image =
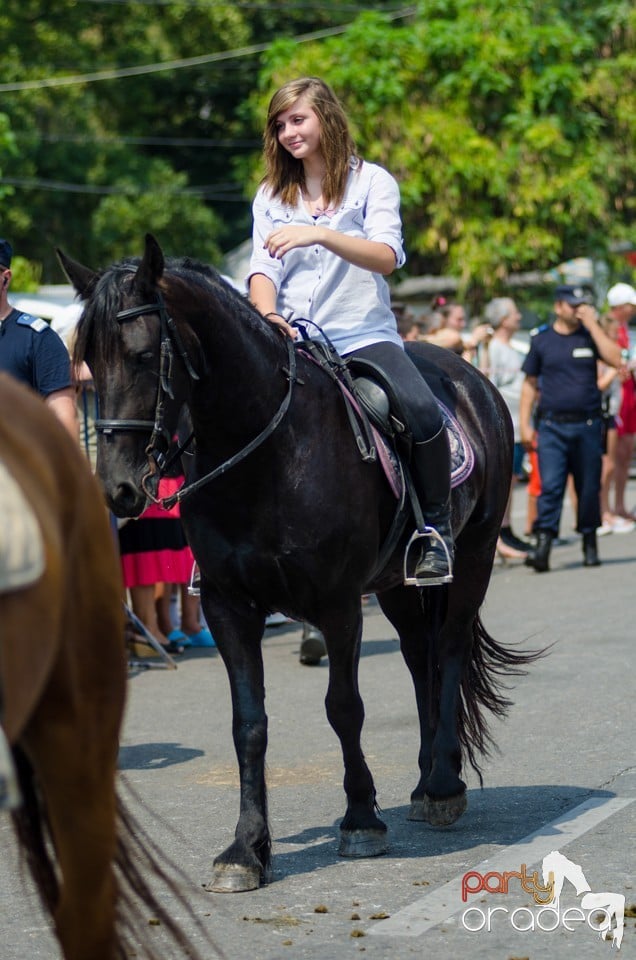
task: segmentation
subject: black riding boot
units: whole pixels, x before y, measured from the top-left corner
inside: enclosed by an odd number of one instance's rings
[[[549,558],[554,534],[548,530],[538,530],[536,546],[531,551],[526,558],[525,563],[529,566],[534,568],[536,572],[545,572],[549,570]]]
[[[327,649],[323,634],[319,629],[304,621],[300,651],[300,663],[307,665],[318,665],[322,657],[327,656]]]
[[[415,566],[413,577],[406,580],[410,585],[427,586],[451,582],[454,548],[451,521],[450,486],[450,452],[446,430],[444,425],[431,440],[414,444],[411,464],[416,488],[426,524],[434,528],[444,542],[434,537],[427,537],[421,540],[422,552]]]
[[[596,531],[591,531],[593,532],[584,533],[582,542],[584,559],[582,564],[585,566],[599,566],[601,562],[598,556],[597,546]]]

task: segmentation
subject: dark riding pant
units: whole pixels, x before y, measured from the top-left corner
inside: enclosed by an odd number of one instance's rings
[[[391,382],[398,400],[402,407],[415,443],[427,441],[437,434],[443,425],[443,421],[439,406],[432,392],[415,365],[403,349],[391,342],[379,342],[348,353],[346,358],[355,357],[372,362],[385,372]]]
[[[568,473],[572,474],[578,500],[577,531],[582,534],[594,532],[601,524],[600,509],[600,492],[602,457],[602,422],[600,416],[574,422],[556,422],[547,415],[538,422],[538,451],[541,492],[538,501],[537,529],[549,531],[558,536],[563,501]]]

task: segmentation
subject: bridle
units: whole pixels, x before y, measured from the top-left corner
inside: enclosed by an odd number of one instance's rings
[[[166,454],[171,442],[170,434],[164,423],[166,399],[174,399],[172,384],[174,353],[173,342],[190,378],[195,381],[200,379],[190,360],[179,332],[167,309],[161,292],[156,290],[156,301],[119,311],[115,318],[120,324],[146,314],[158,314],[160,322],[160,358],[157,395],[155,405],[154,420],[128,419],[96,419],[95,424],[96,431],[109,437],[118,432],[142,432],[151,434],[144,452],[148,458],[149,470],[142,479],[141,486],[146,495],[155,502],[159,502],[147,488],[147,484],[157,473],[161,475],[167,464]],[[184,447],[190,442],[190,437]]]
[[[247,457],[271,435],[281,422],[289,407],[295,382],[303,383],[296,377],[296,353],[291,338],[285,337],[288,354],[288,367],[282,367],[288,382],[287,391],[275,415],[265,428],[241,450],[200,479],[190,484],[184,485],[170,497],[159,499],[147,488],[147,483],[157,475],[161,476],[165,469],[178,459],[193,438],[193,433],[168,460],[166,455],[172,439],[164,423],[166,398],[174,399],[171,381],[174,356],[173,341],[191,379],[196,381],[200,379],[191,362],[177,327],[167,309],[161,292],[156,290],[156,301],[119,311],[116,315],[116,320],[122,323],[146,314],[158,314],[160,321],[160,363],[154,420],[126,419],[97,419],[94,424],[97,432],[106,435],[122,432],[138,431],[150,433],[150,439],[145,449],[149,467],[141,482],[142,489],[149,499],[168,510],[189,495],[223,474]]]

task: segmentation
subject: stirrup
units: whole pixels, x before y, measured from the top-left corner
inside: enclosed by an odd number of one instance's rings
[[[451,554],[441,534],[432,526],[425,525],[422,530],[415,530],[406,547],[404,555],[403,578],[404,585],[422,587],[447,584],[453,581]],[[422,539],[439,540],[444,550],[448,573],[438,576],[419,578],[413,575],[409,576],[408,567],[409,555],[414,544]]]
[[[187,590],[188,596],[200,597],[200,582],[201,584],[200,572],[197,563],[195,562],[192,567],[191,576]]]

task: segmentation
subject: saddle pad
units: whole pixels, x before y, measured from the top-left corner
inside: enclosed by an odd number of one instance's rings
[[[458,486],[468,478],[472,472],[474,465],[474,451],[462,427],[438,397],[437,401],[444,420],[449,442],[451,459],[451,487],[454,488]]]
[[[438,397],[436,400],[441,412],[449,443],[451,463],[451,488],[457,487],[469,477],[474,467],[474,452],[462,427],[456,419]],[[374,437],[378,451],[379,459],[392,491],[398,499],[401,495],[401,476],[396,457],[394,452],[380,432],[373,426]]]
[[[24,587],[36,581],[42,575],[45,566],[44,545],[38,521],[15,480],[4,462],[0,459],[0,516],[3,520],[0,524],[0,592],[5,592]]]

